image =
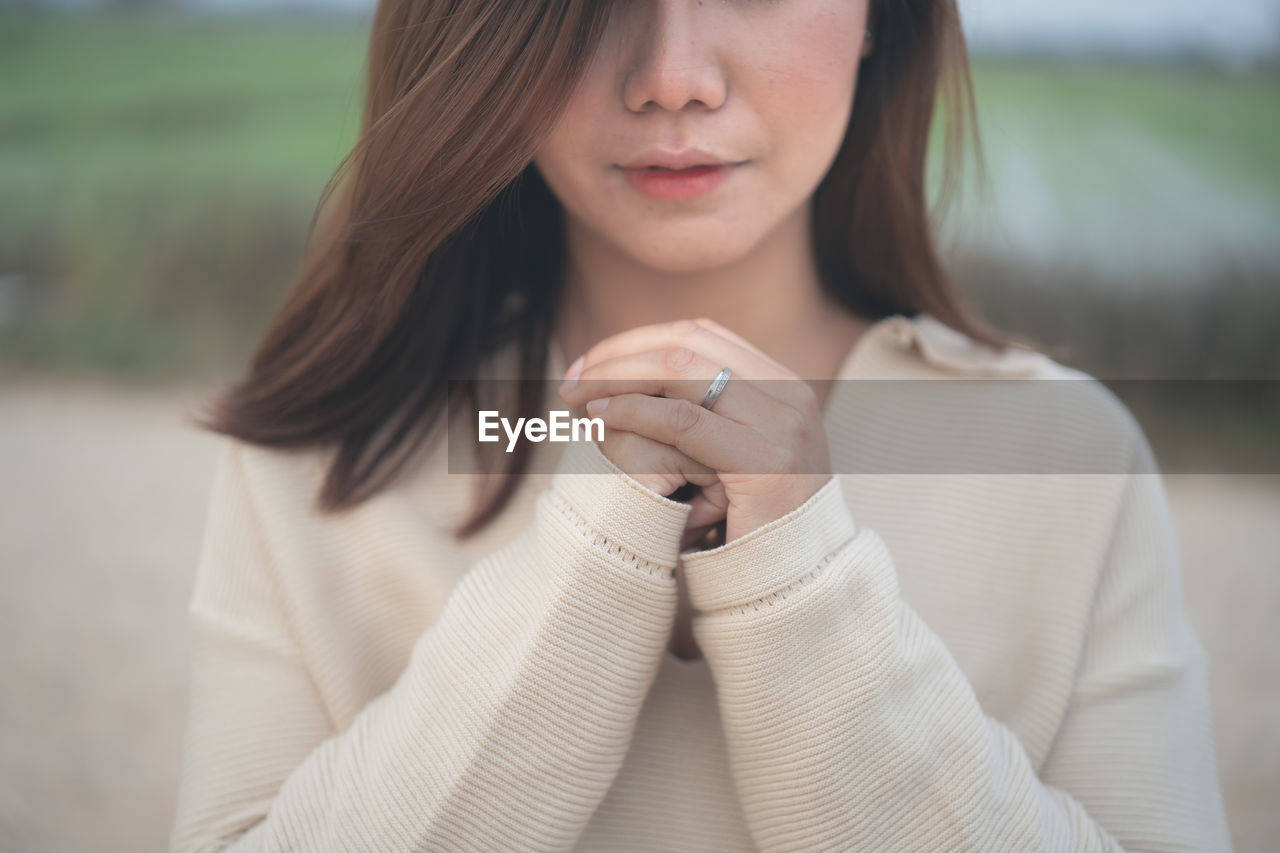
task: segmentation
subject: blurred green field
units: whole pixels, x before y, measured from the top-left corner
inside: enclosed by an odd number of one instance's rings
[[[354,140],[360,116],[367,21],[284,16],[218,20],[165,13],[35,13],[0,10],[0,359],[13,363],[188,376],[242,360],[297,266],[307,224],[324,183]],[[1206,68],[979,60],[974,67],[988,156],[994,172],[1029,145],[1038,153],[1037,175],[1068,215],[1103,232],[1116,230],[1105,217],[1095,217],[1097,186],[1110,186],[1132,171],[1129,162],[1079,148],[1083,141],[1106,139],[1147,146],[1152,138],[1211,185],[1232,216],[1236,197],[1249,217],[1236,231],[1264,234],[1280,217],[1280,79],[1268,74],[1241,76]],[[982,249],[967,264],[982,277],[973,290],[1031,333],[1050,330],[1008,301],[1026,288],[1021,259]],[[1256,324],[1259,310],[1280,312],[1277,272],[1266,257],[1230,257],[1227,266],[1249,283],[1229,293],[1262,300],[1246,312]],[[1052,284],[1105,295],[1109,282],[1095,270],[1063,268]],[[1280,364],[1255,346],[1243,359],[1252,366]],[[1112,215],[1133,219],[1157,200],[1119,201],[1146,206]],[[1100,317],[1098,305],[1078,304],[1085,317]],[[1005,127],[1016,127],[1021,136],[1001,136]]]
[[[1037,130],[1037,143],[1048,146],[1069,146],[1082,123],[1095,125],[1117,120],[1134,123],[1201,169],[1242,187],[1249,186],[1280,210],[1280,77],[1273,72],[1244,74],[1206,65],[1096,64],[1047,60],[1036,64],[979,58],[973,70],[980,111],[996,123],[1015,115]]]
[[[357,22],[293,17],[222,20],[163,14],[16,14],[0,13],[0,223],[0,273],[19,273],[13,320],[0,337],[0,355],[10,360],[68,366],[91,364],[110,369],[179,375],[242,353],[295,268],[309,218],[325,181],[354,140],[359,123],[364,33]]]
[[[18,16],[10,13],[0,17],[0,139],[5,147],[1,187],[13,204],[0,213],[6,231],[52,213],[66,204],[122,188],[179,197],[233,187],[258,195],[282,189],[310,194],[354,139],[360,107],[364,30],[355,22],[290,17],[243,20],[196,19],[179,15],[131,15],[92,13]]]

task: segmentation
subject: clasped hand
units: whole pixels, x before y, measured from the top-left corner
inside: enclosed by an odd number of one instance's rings
[[[574,407],[586,404],[587,415],[601,418],[606,426],[601,451],[623,471],[654,491],[667,497],[688,482],[700,487],[686,526],[686,539],[724,519],[726,544],[792,511],[819,490],[832,476],[820,403],[810,385],[738,335],[711,320],[701,318],[636,327],[598,342],[573,364],[559,390],[563,400]],[[711,410],[700,405],[714,377],[726,366],[732,369],[731,379]]]

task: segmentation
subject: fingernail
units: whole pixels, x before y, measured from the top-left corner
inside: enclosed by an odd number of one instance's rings
[[[596,414],[604,410],[609,404],[610,398],[606,397],[594,399],[588,402],[585,407],[588,412],[592,414]]]
[[[585,357],[585,355],[578,357],[570,366],[566,375],[566,379],[575,384],[582,369]]]

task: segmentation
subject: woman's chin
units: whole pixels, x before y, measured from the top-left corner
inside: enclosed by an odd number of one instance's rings
[[[722,238],[714,239],[709,236],[703,241],[686,234],[677,239],[667,238],[655,238],[636,245],[634,240],[629,241],[628,253],[639,263],[653,270],[673,275],[692,274],[727,266],[741,259],[750,248],[737,239],[728,242]]]

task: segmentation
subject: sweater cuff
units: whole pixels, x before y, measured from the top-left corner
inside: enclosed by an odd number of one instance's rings
[[[675,569],[680,544],[692,506],[659,495],[630,476],[603,453],[595,441],[568,442],[550,482],[550,490],[559,495],[589,526],[619,547],[644,560],[671,569]]]
[[[845,501],[840,477],[834,474],[829,481],[797,508],[735,540],[710,550],[686,552],[680,556],[692,606],[697,612],[708,612],[753,603],[798,581],[816,570],[853,538],[857,528]]]

